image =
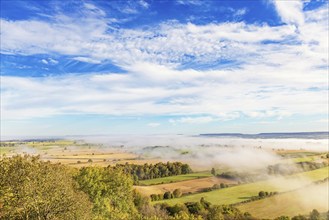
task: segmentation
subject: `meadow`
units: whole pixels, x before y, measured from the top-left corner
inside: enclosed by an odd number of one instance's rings
[[[242,184],[237,186],[233,186],[228,188],[215,190],[213,191],[194,194],[185,196],[178,198],[167,200],[165,202],[172,205],[181,203],[201,201],[200,200],[202,197],[213,204],[221,205],[224,204],[233,204],[241,202],[250,200],[252,196],[257,196],[260,191],[277,192],[284,192],[294,190],[309,185],[313,181],[323,180],[329,176],[329,167],[326,167],[319,169],[294,175],[293,175],[288,178],[273,179],[246,184]]]
[[[205,171],[203,172],[198,172],[189,174],[173,176],[168,177],[160,178],[145,180],[140,181],[139,184],[144,186],[153,185],[170,183],[183,181],[202,178],[211,177],[212,175],[209,171]]]
[[[316,203],[321,196],[327,198],[324,188],[329,186],[327,182],[314,186],[314,182],[322,180],[329,177],[328,159],[326,152],[315,152],[300,150],[295,150],[266,151],[265,157],[269,152],[277,156],[276,160],[271,161],[270,165],[274,163],[280,163],[287,167],[293,166],[298,163],[313,163],[324,164],[325,167],[319,168],[309,171],[284,176],[276,175],[268,176],[262,180],[256,180],[252,182],[241,182],[237,180],[219,176],[214,176],[209,170],[213,167],[208,164],[202,164],[203,171],[197,171],[201,169],[198,163],[191,162],[191,166],[195,172],[188,174],[141,180],[132,187],[142,195],[148,198],[153,194],[163,195],[167,192],[172,192],[178,188],[182,194],[179,198],[165,199],[151,202],[152,205],[163,203],[170,205],[198,202],[202,199],[214,205],[233,205],[243,212],[251,213],[255,217],[260,219],[265,218],[271,219],[281,215],[294,216],[298,214],[308,214],[311,209],[315,208],[322,212],[326,212],[327,203]],[[104,167],[127,163],[142,166],[145,164],[155,164],[160,162],[174,161],[178,159],[155,157],[147,151],[147,155],[117,146],[110,147],[100,144],[89,144],[82,141],[60,140],[51,140],[47,141],[33,141],[1,142],[1,158],[9,158],[17,154],[39,155],[41,160],[50,162],[54,164],[58,163],[72,167],[78,168],[87,167]],[[257,197],[260,191],[269,192],[276,192],[276,195],[253,201],[251,199]],[[215,173],[220,174],[230,170],[228,163],[223,160],[224,166],[216,166]],[[261,165],[252,170],[252,173],[263,172],[267,169],[260,169]],[[214,185],[218,186],[224,183],[228,188],[214,189]],[[182,155],[188,156],[192,151]],[[186,158],[181,158],[185,162],[189,160]],[[317,198],[313,197],[319,193]],[[264,175],[264,173],[259,173],[259,175]],[[257,152],[262,153],[259,149]],[[305,199],[307,196],[310,200]],[[237,168],[233,166],[233,170]]]
[[[315,206],[319,212],[328,212],[329,203],[328,199],[329,191],[328,192],[329,186],[327,182],[317,186],[309,186],[295,191],[284,193],[271,197],[247,203],[236,206],[239,210],[250,213],[257,218],[267,218],[272,219],[278,216],[283,215],[291,217],[296,215],[296,213],[303,215],[309,214],[309,213]]]

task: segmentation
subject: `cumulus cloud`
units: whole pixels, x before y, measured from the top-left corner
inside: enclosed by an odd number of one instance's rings
[[[52,22],[33,20],[24,20],[12,21],[1,18],[1,53],[8,54],[33,55],[42,53],[68,55],[74,60],[96,64],[100,64],[106,60],[110,60],[126,72],[125,74],[110,73],[81,75],[69,74],[64,77],[56,76],[41,78],[27,78],[8,76],[0,76],[4,86],[1,92],[3,118],[9,119],[39,117],[61,114],[151,115],[184,115],[179,119],[171,119],[176,123],[204,123],[219,120],[229,120],[241,117],[280,119],[294,115],[305,115],[326,114],[328,99],[327,93],[328,87],[327,67],[328,63],[328,28],[327,24],[328,10],[325,6],[309,12],[301,11],[302,3],[295,1],[287,2],[288,7],[298,14],[294,15],[282,8],[281,1],[275,1],[276,8],[286,24],[279,26],[269,26],[265,24],[247,24],[242,22],[212,23],[204,25],[198,25],[191,23],[183,24],[176,21],[165,22],[158,25],[132,29],[115,29],[103,13],[95,13],[100,9],[87,2],[81,10],[84,16],[80,18],[57,14],[50,18]],[[220,65],[222,61],[234,61],[235,65],[227,68]],[[49,58],[40,62],[51,64],[58,64],[56,60]],[[209,69],[194,68],[193,64],[199,67],[210,65]]]
[[[310,73],[302,70],[296,77],[292,78],[288,75],[278,75],[278,67],[269,68],[255,65],[251,70],[245,69],[238,72],[234,70],[214,70],[204,71],[188,70],[182,71],[163,66],[152,64],[148,65],[144,63],[134,69],[125,74],[97,74],[56,76],[45,78],[25,78],[9,76],[1,76],[3,84],[2,96],[3,116],[7,118],[46,116],[53,114],[85,113],[115,115],[187,115],[176,121],[186,123],[209,122],[217,120],[227,120],[245,116],[256,118],[275,118],[280,119],[296,114],[308,115],[319,114],[326,114],[326,104],[328,100],[326,86],[326,76],[323,71]],[[320,88],[316,90],[308,90],[310,86]],[[258,68],[259,73],[254,73],[254,68]],[[49,111],[43,111],[46,105]]]
[[[276,9],[282,20],[284,22],[288,24],[302,25],[304,22],[303,6],[303,2],[302,0],[284,1],[277,0],[273,0],[274,6],[275,4]]]

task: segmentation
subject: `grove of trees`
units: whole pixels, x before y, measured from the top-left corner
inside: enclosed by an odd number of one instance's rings
[[[171,206],[165,203],[161,203],[152,205],[149,198],[143,196],[133,189],[133,180],[130,173],[127,173],[124,166],[108,167],[85,167],[78,169],[59,164],[55,164],[41,161],[39,157],[27,156],[15,156],[0,160],[0,219],[7,220],[81,220],[156,220],[224,220],[255,219],[248,213],[243,213],[233,206],[225,205],[212,205],[203,198],[198,202],[188,202],[184,204],[178,204]],[[297,220],[299,219],[316,220],[321,219],[321,215],[317,210],[313,210],[309,216],[297,216],[291,219]],[[181,189],[177,189],[172,192],[169,192],[168,197],[181,197]],[[277,219],[289,219],[289,217],[282,216]]]
[[[40,161],[38,157],[20,156],[11,157],[0,160],[0,219],[91,219],[92,209],[92,204],[89,200],[86,194],[78,190],[78,184],[72,179],[73,171],[62,165]]]
[[[132,175],[135,184],[137,184],[139,179],[140,180],[144,180],[158,178],[171,176],[183,174],[187,174],[192,173],[192,170],[188,164],[184,164],[180,162],[172,162],[174,163],[169,162],[165,163],[160,162],[153,165],[154,164],[149,164],[145,163],[144,165],[128,164],[130,163],[120,164],[116,164],[114,168],[118,169],[122,169],[125,173]]]

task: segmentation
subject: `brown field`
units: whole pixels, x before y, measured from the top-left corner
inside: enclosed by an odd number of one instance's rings
[[[169,160],[157,158],[141,158],[139,155],[122,150],[124,149],[99,146],[77,146],[70,142],[58,141],[53,142],[43,142],[45,143],[32,142],[9,148],[9,150],[6,150],[6,157],[10,157],[17,154],[21,154],[40,155],[41,159],[45,161],[49,161],[53,163],[59,163],[69,165],[74,167],[93,166],[104,166],[127,163],[140,164],[150,163],[154,164],[160,162],[166,162]],[[93,162],[87,162],[90,158]]]
[[[203,178],[190,180],[171,183],[165,184],[146,186],[134,186],[134,188],[144,195],[148,196],[152,194],[162,194],[167,191],[173,191],[178,188],[182,190],[183,194],[189,193],[189,192],[193,193],[202,191],[202,189],[208,188],[213,186],[215,184],[225,183],[226,184],[237,184],[237,182],[235,181],[222,178],[212,177],[206,177],[208,178]]]

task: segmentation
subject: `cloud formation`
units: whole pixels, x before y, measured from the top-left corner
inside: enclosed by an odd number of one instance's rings
[[[1,19],[1,54],[29,56],[41,54],[65,56],[69,59],[99,66],[108,61],[122,69],[125,73],[107,72],[99,73],[93,72],[83,75],[73,72],[64,76],[34,77],[1,76],[2,118],[6,120],[40,117],[68,114],[95,114],[128,116],[161,115],[181,117],[170,120],[172,124],[183,123],[187,124],[206,123],[236,119],[242,117],[277,120],[297,115],[307,116],[328,114],[328,90],[328,27],[327,23],[328,11],[327,5],[308,11],[303,10],[304,2],[294,1],[287,2],[275,1],[273,3],[284,24],[273,26],[263,23],[230,22],[201,24],[187,23],[171,20],[152,25],[133,28],[118,28],[115,24],[118,20],[108,17],[107,12],[94,4],[86,3],[81,7],[79,16],[74,14],[70,15],[59,12],[45,20],[30,19],[18,20]],[[60,61],[50,58],[44,58],[39,61],[46,65],[60,64]],[[151,6],[145,1],[139,1],[139,7],[147,9]],[[185,4],[197,5],[199,1],[189,1]],[[247,9],[236,13],[243,15]]]

